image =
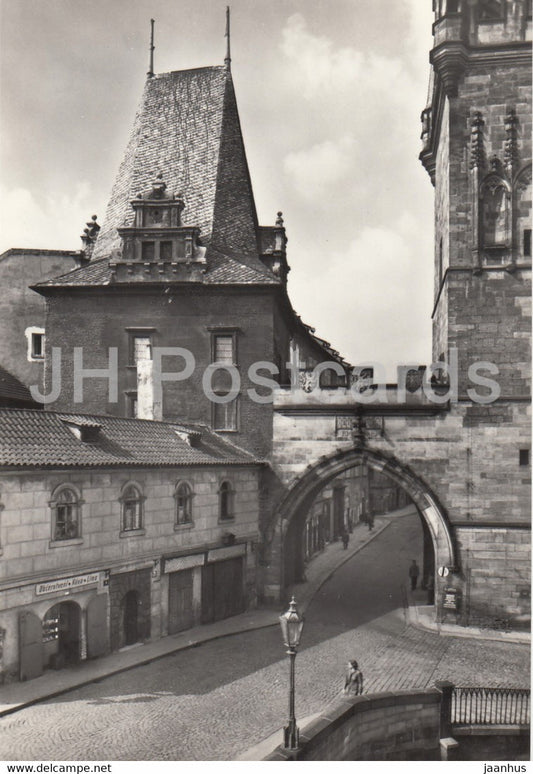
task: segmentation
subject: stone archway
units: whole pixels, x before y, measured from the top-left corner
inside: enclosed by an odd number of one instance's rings
[[[281,584],[282,590],[293,581],[303,567],[303,558],[300,546],[299,534],[303,527],[308,509],[318,492],[342,472],[358,465],[365,465],[384,474],[404,489],[415,504],[430,533],[435,555],[435,565],[451,568],[457,568],[456,551],[449,524],[444,510],[433,493],[423,480],[406,465],[401,463],[391,455],[364,447],[359,447],[337,452],[331,456],[322,458],[316,463],[310,466],[299,476],[278,507],[276,520],[281,530],[281,565],[282,571]]]

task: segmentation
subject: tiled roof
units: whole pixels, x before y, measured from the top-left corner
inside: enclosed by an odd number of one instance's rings
[[[35,404],[28,388],[7,370],[0,366],[0,406],[2,401],[2,400],[17,401],[24,402],[30,404]]]
[[[242,464],[251,465],[261,462],[249,453],[226,441],[205,426],[121,418],[108,416],[63,414],[37,410],[0,408],[0,466],[29,468],[147,466],[162,467]],[[88,441],[82,440],[72,431],[72,427],[84,430],[91,430]],[[193,439],[193,446],[186,440],[190,434]]]
[[[236,257],[230,257],[212,248],[208,248],[206,258],[208,267],[204,279],[204,284],[234,284],[255,285],[260,284],[277,285],[281,282],[275,277],[260,263],[255,267],[244,264]],[[114,284],[111,271],[106,258],[92,261],[87,265],[50,280],[35,285],[36,288],[59,287],[105,286]],[[162,284],[170,284],[173,280],[161,280]],[[121,280],[120,287],[124,287],[128,284]]]
[[[199,226],[205,243],[213,236],[220,248],[240,251],[252,260],[257,257],[256,214],[230,73],[223,67],[208,67],[198,69],[159,74],[147,80],[130,139],[113,187],[105,218],[94,249],[93,258],[106,257],[121,244],[116,228],[133,224],[133,214],[130,201],[150,190],[157,174],[162,174],[169,193],[183,196],[185,207],[182,215],[183,225]]]

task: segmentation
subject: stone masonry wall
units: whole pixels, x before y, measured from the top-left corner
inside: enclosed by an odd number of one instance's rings
[[[469,615],[483,615],[488,600],[486,578],[491,578],[491,609],[495,615],[521,623],[530,613],[530,601],[521,589],[529,582],[530,545],[526,537],[530,528],[531,466],[520,464],[520,450],[530,447],[529,405],[523,403],[499,402],[488,405],[461,402],[452,405],[451,410],[436,417],[383,417],[383,433],[371,433],[366,448],[390,455],[422,480],[434,499],[439,503],[455,546],[459,571],[452,580],[468,604],[459,612],[459,620],[465,624]],[[351,442],[335,438],[335,416],[284,412],[281,407],[275,413],[274,469],[287,492],[305,472],[324,459],[354,447]],[[271,544],[271,567],[279,564],[285,525]],[[492,528],[503,530],[496,539],[490,537]],[[443,592],[444,584],[437,577],[437,591]],[[436,553],[436,566],[447,563]],[[281,495],[274,513],[278,513],[283,500]]]
[[[62,391],[57,401],[47,405],[47,409],[88,413],[107,413],[117,416],[126,416],[126,392],[137,390],[137,372],[130,364],[128,327],[153,328],[151,344],[155,347],[183,347],[193,354],[196,366],[193,374],[186,380],[163,383],[163,418],[201,422],[211,426],[213,404],[204,393],[202,378],[207,367],[212,361],[212,329],[225,327],[237,329],[237,364],[241,380],[238,413],[238,431],[228,433],[229,439],[263,457],[271,451],[271,406],[258,404],[247,397],[247,389],[255,387],[247,377],[249,366],[259,360],[273,361],[272,300],[268,293],[231,291],[225,288],[211,290],[187,288],[168,294],[161,290],[104,295],[75,294],[50,298],[47,325],[49,335],[47,343],[46,378],[48,392],[50,383],[51,344],[62,349]],[[108,367],[108,347],[118,347],[118,403],[108,401],[108,380],[90,377],[84,381],[82,403],[73,403],[73,348],[83,345],[83,368],[104,369]],[[178,357],[163,358],[162,371],[177,372],[184,369],[184,360]],[[212,383],[216,390],[218,379],[224,380],[226,372],[220,370]]]
[[[4,507],[1,513],[1,544],[2,557],[0,579],[13,585],[27,577],[71,569],[82,572],[84,568],[104,567],[138,558],[157,558],[160,554],[219,542],[223,532],[230,530],[239,538],[256,535],[258,527],[258,494],[257,473],[254,469],[221,467],[214,470],[176,468],[148,470],[38,472],[18,474],[6,473],[0,475],[0,501]],[[70,482],[80,491],[83,501],[81,517],[81,539],[51,544],[52,528],[49,502],[55,487]],[[143,533],[121,533],[121,488],[128,482],[136,482],[145,496]],[[194,493],[192,525],[175,526],[175,486],[180,481],[188,481]],[[234,488],[234,520],[220,523],[218,487],[223,480],[230,480]],[[5,606],[10,608],[9,599],[5,599]]]
[[[301,761],[410,760],[439,760],[440,692],[434,688],[429,690],[369,695],[338,701],[327,709],[300,734],[300,751],[291,754],[280,747],[265,759],[270,761],[297,760]]]
[[[28,287],[36,283],[67,272],[76,266],[74,254],[68,251],[24,250],[6,251],[0,258],[0,286],[2,290],[0,297],[0,364],[21,381],[28,386],[35,384],[42,387],[43,371],[43,362],[31,361],[28,357],[27,339],[25,333],[26,329],[32,327],[45,328],[45,300]]]

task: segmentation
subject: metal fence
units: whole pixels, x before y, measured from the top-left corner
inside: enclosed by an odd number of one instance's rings
[[[457,725],[528,725],[530,721],[530,689],[507,688],[455,687],[452,694],[451,723]]]

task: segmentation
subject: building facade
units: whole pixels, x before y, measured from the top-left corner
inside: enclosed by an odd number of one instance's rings
[[[1,447],[0,486],[0,625],[3,646],[0,669],[3,680],[30,679],[48,668],[58,668],[242,612],[256,603],[259,479],[260,466],[252,456],[224,442],[204,428],[86,415],[81,416],[31,410],[0,409]]]

